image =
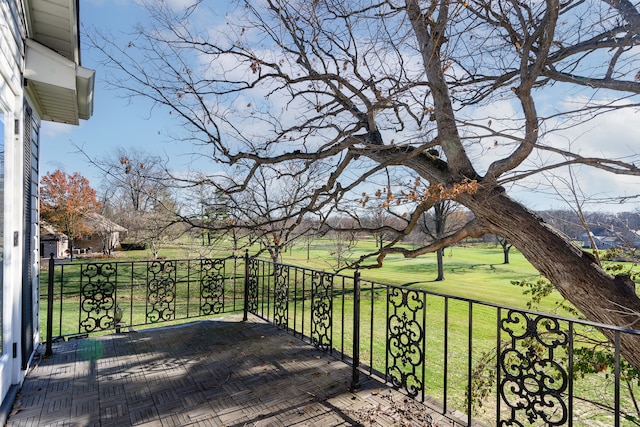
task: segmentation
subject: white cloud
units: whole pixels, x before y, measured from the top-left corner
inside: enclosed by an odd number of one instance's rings
[[[554,138],[551,142],[554,146],[570,149],[585,157],[590,156],[596,157],[633,159],[640,160],[640,148],[638,132],[638,120],[640,116],[640,109],[636,108],[617,109],[601,115],[558,133],[558,138]],[[597,103],[604,103],[609,101],[591,101],[576,99],[564,99],[564,103],[574,108],[577,101],[593,106]],[[623,105],[621,102],[616,104]]]
[[[547,133],[543,134],[539,142],[548,146],[572,152],[581,156],[617,160],[640,165],[640,138],[637,125],[640,112],[636,107],[611,111],[587,120],[584,116],[574,122],[551,120],[544,123],[544,129]],[[580,194],[579,199],[584,202],[586,210],[621,211],[631,211],[640,208],[640,193],[640,177],[613,173],[585,165],[573,165],[571,170],[576,189]],[[510,195],[534,209],[569,208],[558,192],[566,197],[570,195],[570,190],[563,182],[569,182],[569,169],[565,166],[532,176],[513,184],[506,184]],[[510,154],[514,147],[506,138],[479,137],[488,133],[479,129],[476,136],[471,129],[466,136],[468,140],[465,147],[477,170],[483,175],[491,163]],[[471,122],[486,126],[491,119],[491,130],[508,132],[510,127],[514,136],[521,136],[522,128],[513,118],[518,116],[518,109],[513,100],[493,103],[482,107],[468,110]],[[552,92],[548,92],[538,99],[539,113],[551,116],[562,111],[572,110],[587,105],[608,105],[612,101],[570,97],[561,98]],[[517,170],[530,171],[566,161],[564,157],[550,151],[535,150]],[[621,205],[620,200],[626,201]]]
[[[639,110],[630,108],[611,112],[547,137],[544,143],[573,152],[585,157],[619,160],[630,163],[640,164],[640,148],[637,125]],[[579,194],[579,198],[586,210],[619,211],[631,211],[640,208],[640,176],[617,174],[586,165],[575,165],[571,167],[575,189]],[[555,203],[557,207],[567,207],[557,192],[569,197],[571,190],[563,182],[569,182],[569,169],[563,166],[527,180],[531,194],[521,193],[522,197],[534,199],[538,197],[534,193],[545,195],[547,205]],[[566,160],[560,156],[543,152],[540,157],[531,161],[529,165],[538,166]],[[626,203],[619,203],[623,199]]]

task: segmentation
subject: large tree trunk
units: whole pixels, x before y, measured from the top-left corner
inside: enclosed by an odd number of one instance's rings
[[[445,279],[444,274],[443,255],[444,257],[444,248],[441,248],[436,252],[437,256],[437,273],[438,271],[437,277],[434,281],[442,281]]]
[[[604,271],[592,255],[583,251],[572,243],[570,239],[548,225],[537,215],[511,199],[499,187],[487,198],[487,191],[465,196],[464,203],[491,232],[503,236],[515,245],[537,270],[552,282],[561,295],[573,304],[589,320],[601,323],[636,329],[640,328],[640,300],[636,294],[634,282],[626,276],[612,276]],[[621,349],[625,359],[636,367],[640,369],[640,337],[621,333]],[[603,331],[609,339],[613,340],[613,334]]]
[[[636,295],[635,284],[628,276],[613,276],[604,271],[593,255],[583,251],[572,243],[571,239],[544,222],[541,217],[506,195],[504,188],[481,181],[476,192],[458,194],[454,200],[471,210],[480,225],[474,230],[474,234],[494,234],[502,236],[514,245],[536,269],[550,281],[563,297],[569,301],[590,321],[626,328],[640,329],[640,298]],[[456,182],[446,175],[449,170],[445,167],[441,168],[442,174],[435,174],[426,156],[415,156],[410,159],[405,159],[404,163],[430,182]],[[640,370],[640,336],[628,334],[621,334],[621,351],[626,360]],[[613,341],[614,333],[603,330],[608,339]],[[371,156],[378,161],[384,157]]]

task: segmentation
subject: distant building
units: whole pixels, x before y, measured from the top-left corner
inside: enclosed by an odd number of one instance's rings
[[[84,217],[84,223],[91,231],[73,240],[72,248],[75,254],[96,252],[107,253],[119,248],[122,235],[127,232],[127,229],[97,213],[90,213]],[[53,226],[43,221],[40,225],[40,251],[43,257],[48,258],[52,252],[55,258],[64,258],[68,255],[69,245],[68,237]]]
[[[95,252],[110,253],[120,246],[120,240],[122,235],[127,232],[127,229],[121,226],[99,214],[95,213],[91,213],[84,217],[84,223],[92,232],[75,239],[73,243],[73,248],[85,252]]]
[[[40,224],[40,253],[42,257],[49,258],[52,253],[56,259],[66,258],[68,247],[68,237],[64,234],[59,232],[51,225],[43,221]]]
[[[613,248],[626,246],[625,242],[620,241],[620,240],[617,236],[595,235],[592,232],[591,237],[598,250],[604,250]],[[583,247],[586,248],[593,249],[591,241],[588,234],[584,233],[582,236]]]
[[[594,241],[595,241],[598,248],[599,249],[610,249],[619,246],[619,242],[617,237],[613,236],[594,236]]]

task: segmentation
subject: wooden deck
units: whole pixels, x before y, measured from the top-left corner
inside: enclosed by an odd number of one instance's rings
[[[356,392],[349,391],[351,367],[256,318],[243,323],[238,315],[221,319],[202,321],[184,325],[117,334],[97,338],[54,343],[54,357],[37,359],[17,397],[7,426],[159,426],[344,426],[351,425],[374,426],[453,426],[457,424],[375,380],[362,377],[362,388]]]

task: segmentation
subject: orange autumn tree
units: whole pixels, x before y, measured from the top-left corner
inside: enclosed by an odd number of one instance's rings
[[[96,192],[90,185],[88,180],[77,172],[71,175],[56,169],[55,172],[45,175],[41,181],[40,201],[41,217],[69,238],[71,253],[73,239],[90,230],[83,221],[86,214],[97,211],[100,205],[96,198]]]

